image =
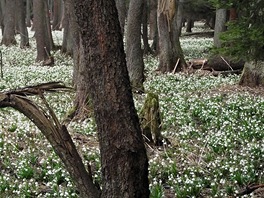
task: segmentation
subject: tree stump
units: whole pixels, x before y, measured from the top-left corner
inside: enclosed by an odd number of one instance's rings
[[[141,126],[144,136],[145,140],[150,143],[152,143],[157,146],[161,146],[163,142],[162,143],[163,138],[161,134],[161,121],[159,105],[159,99],[157,94],[152,93],[148,93],[144,104],[142,108],[139,116],[141,121]]]

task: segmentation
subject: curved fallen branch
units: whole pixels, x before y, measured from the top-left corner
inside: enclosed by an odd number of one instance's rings
[[[55,114],[48,104],[44,96],[44,92],[52,92],[70,90],[71,88],[67,87],[59,82],[51,82],[49,83],[45,83],[34,86],[30,86],[23,88],[0,93],[0,108],[11,107],[19,111],[29,118],[40,130],[48,140],[52,146],[55,152],[61,159],[79,191],[80,191],[82,197],[99,197],[100,191],[93,182],[92,175],[87,172],[80,156],[66,127],[59,122]],[[46,106],[47,112],[27,97],[32,95],[40,96]]]

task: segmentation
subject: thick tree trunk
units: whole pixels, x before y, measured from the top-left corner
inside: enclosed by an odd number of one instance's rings
[[[226,26],[225,24],[227,20],[227,10],[225,9],[217,9],[216,12],[216,17],[214,33],[214,44],[217,48],[221,47],[221,44],[219,36],[220,36],[220,33],[226,31]]]
[[[24,4],[24,2],[20,0],[16,0],[17,11],[17,15],[16,16],[19,29],[20,37],[20,47],[23,48],[28,47],[29,45],[28,31],[26,25],[25,21],[26,15],[26,10]]]
[[[7,0],[5,4],[3,16],[4,24],[4,28],[3,35],[1,43],[3,45],[10,46],[8,45],[13,45],[17,43],[15,39],[15,14],[16,0]]]
[[[125,29],[124,31],[125,26],[125,22],[127,14],[126,1],[124,0],[114,0],[116,1],[116,5],[118,12],[118,16],[121,29],[122,34],[124,35]]]
[[[126,46],[127,64],[130,80],[132,86],[132,90],[141,92],[145,89],[143,87],[144,77],[144,71],[143,52],[141,46],[141,24],[142,20],[143,8],[144,4],[142,0],[132,0],[129,5],[128,16],[127,25]]]
[[[74,2],[77,16],[77,20],[80,28],[84,46],[86,73],[88,74],[87,85],[91,94],[97,126],[100,149],[102,169],[102,192],[101,197],[106,198],[116,197],[129,198],[149,198],[148,177],[148,161],[137,114],[134,106],[128,74],[127,70],[121,30],[119,25],[117,12],[114,0],[75,0]]]
[[[47,1],[45,0],[34,0],[33,6],[34,20],[35,36],[37,44],[37,56],[36,61],[44,61],[50,58],[50,52],[52,48],[52,42],[50,36],[49,29],[46,27],[50,26],[49,20],[48,20],[46,11]]]
[[[253,87],[262,86],[263,88],[264,84],[264,61],[259,61],[257,62],[246,62],[244,66],[244,68],[239,84],[245,86]]]

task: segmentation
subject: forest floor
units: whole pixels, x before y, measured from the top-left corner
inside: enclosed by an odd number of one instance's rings
[[[157,58],[150,56],[144,58],[146,69],[146,80],[144,84],[146,92],[153,92],[159,95],[160,109],[162,116],[162,135],[169,139],[170,144],[165,143],[162,147],[148,147],[149,161],[149,175],[151,198],[172,197],[182,198],[191,197],[237,197],[239,192],[251,184],[264,184],[264,91],[261,87],[255,89],[238,86],[239,75],[220,76],[215,77],[209,74],[197,73],[188,75],[184,73],[168,74],[162,74],[155,72],[158,62]],[[0,197],[79,197],[68,174],[48,142],[36,127],[24,116],[11,108],[0,109]],[[63,81],[66,85],[71,86],[73,60],[57,51],[53,53],[56,64],[52,67],[43,66],[39,63],[35,63],[36,53],[36,47],[32,31],[30,37],[31,48],[21,50],[18,46],[7,47],[1,46],[3,69],[3,76],[0,80],[0,91],[3,91],[50,81]],[[99,151],[96,133],[95,120],[91,117],[84,120],[71,122],[68,126],[69,130],[85,164],[90,163],[94,174],[94,180],[100,183],[100,170]],[[182,36],[181,43],[186,60],[197,58],[206,58],[213,44],[212,37]],[[60,120],[64,119],[66,114],[71,110],[74,93],[70,92],[46,94],[46,98]],[[140,110],[143,104],[146,94],[139,95],[134,94],[135,107]],[[62,39],[62,32],[53,32],[53,37],[56,44],[61,45]],[[209,31],[199,24],[194,28],[194,32]],[[38,98],[32,96],[32,100],[39,102]],[[252,197],[251,193],[242,197]]]

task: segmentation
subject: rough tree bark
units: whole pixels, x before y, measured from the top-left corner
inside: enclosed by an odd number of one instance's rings
[[[128,74],[123,46],[122,36],[114,0],[75,0],[74,3],[78,22],[81,32],[82,42],[85,54],[85,61],[86,71],[88,75],[88,84],[94,109],[95,118],[97,125],[102,168],[102,192],[101,197],[144,198],[149,197],[148,178],[148,161],[137,114],[134,106]]]
[[[13,45],[17,43],[15,39],[15,14],[16,0],[9,0],[7,1],[6,1],[4,6],[5,6],[3,10],[3,20],[4,26],[3,35],[1,43],[3,45],[10,46],[8,45]]]
[[[143,52],[141,46],[141,26],[143,11],[144,2],[141,0],[131,0],[129,5],[128,16],[127,25],[126,46],[127,64],[131,85],[133,90],[137,92],[143,92],[144,90],[143,86],[144,78],[144,71]]]

